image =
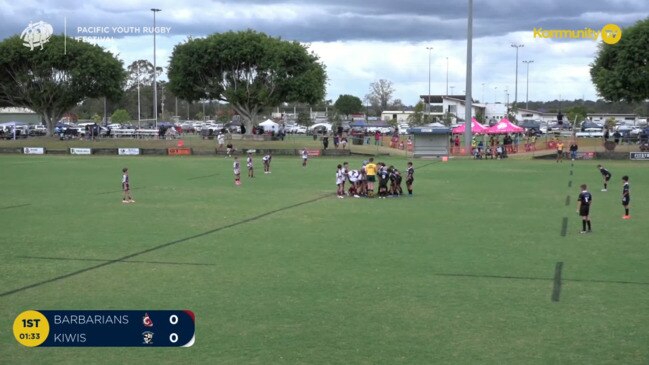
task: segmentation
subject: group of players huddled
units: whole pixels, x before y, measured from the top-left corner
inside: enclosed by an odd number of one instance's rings
[[[391,165],[389,166],[382,162],[374,163],[374,158],[364,161],[360,169],[350,169],[348,162],[337,165],[336,177],[337,195],[341,199],[346,196],[358,198],[363,197],[374,197],[375,184],[378,180],[378,197],[383,199],[389,197],[398,197],[403,195],[402,183],[403,179],[402,173],[395,167]],[[410,198],[413,194],[414,170],[412,162],[408,162],[405,174],[406,186]]]

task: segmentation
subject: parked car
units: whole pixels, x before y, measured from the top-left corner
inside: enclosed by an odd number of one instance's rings
[[[600,130],[598,131],[592,131],[576,132],[575,135],[577,137],[582,137],[599,138],[603,138],[604,134],[605,133]]]
[[[29,128],[28,134],[31,136],[42,136],[46,135],[47,131],[46,127],[42,125],[30,125]]]

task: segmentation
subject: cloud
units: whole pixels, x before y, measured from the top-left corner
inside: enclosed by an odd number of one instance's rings
[[[154,5],[163,10],[157,14],[157,25],[169,29],[171,33],[158,35],[158,65],[166,65],[174,46],[189,36],[202,36],[213,33],[250,28],[287,39],[308,43],[326,65],[329,77],[328,97],[335,99],[340,94],[352,94],[362,98],[368,91],[370,83],[380,78],[393,81],[397,90],[396,96],[408,104],[416,103],[419,95],[428,92],[428,46],[434,47],[431,57],[431,92],[441,94],[446,93],[446,57],[448,61],[449,87],[459,94],[464,89],[467,15],[466,1],[377,0],[370,2],[363,0],[258,0],[194,2],[159,0]],[[515,50],[509,46],[512,41],[526,45],[519,50],[519,74],[518,101],[524,97],[525,66],[520,60],[533,59],[530,69],[530,98],[536,100],[557,99],[559,90],[564,98],[597,97],[587,72],[596,50],[597,42],[580,40],[546,40],[533,38],[532,29],[539,26],[548,29],[598,29],[610,21],[625,27],[649,15],[649,3],[645,0],[602,0],[571,2],[560,0],[514,1],[474,0],[474,31],[473,88],[476,98],[505,100],[505,88],[514,100]],[[153,52],[152,36],[143,30],[154,25],[150,2],[118,0],[107,1],[31,0],[10,3],[0,0],[0,39],[19,34],[29,22],[43,20],[53,25],[56,33],[63,33],[65,17],[69,36],[89,36],[88,27],[108,27],[109,34],[93,34],[115,38],[99,43],[124,59],[125,64],[143,58],[151,60]],[[139,33],[114,32],[112,27],[139,28]]]

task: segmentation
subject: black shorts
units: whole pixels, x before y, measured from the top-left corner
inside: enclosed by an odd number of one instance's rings
[[[367,181],[370,182],[375,182],[376,180],[375,175],[368,175],[367,177]]]
[[[130,188],[128,183],[124,183],[122,184],[122,188],[124,191],[128,191]]]
[[[580,216],[584,217],[589,215],[589,210],[590,206],[588,205],[581,205],[580,208],[579,212]]]
[[[604,178],[607,183],[610,179],[612,177],[610,176],[612,175],[605,175]]]
[[[622,205],[626,206],[629,205],[630,201],[630,197],[626,196],[628,197],[623,197],[622,200]]]
[[[412,185],[413,181],[414,183],[414,178],[410,178],[412,179],[406,179],[406,184],[411,185]]]

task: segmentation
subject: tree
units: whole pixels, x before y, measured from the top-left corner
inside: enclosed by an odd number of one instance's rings
[[[189,101],[196,101],[202,99],[227,101],[237,113],[243,117],[247,132],[250,133],[258,115],[264,108],[277,106],[284,102],[299,102],[314,104],[323,99],[325,94],[326,71],[315,54],[308,52],[307,47],[297,42],[289,42],[251,30],[214,34],[202,39],[191,39],[174,47],[168,71],[169,88],[175,95]]]
[[[86,98],[106,97],[115,100],[121,96],[125,79],[125,74],[122,63],[110,53],[98,46],[68,38],[66,51],[64,53],[64,37],[55,35],[40,49],[31,50],[23,45],[23,40],[16,35],[0,42],[0,105],[4,105],[29,108],[42,115],[48,129],[48,135],[52,135],[55,124],[69,111]]]
[[[486,118],[484,109],[477,109],[476,112],[476,117],[475,115],[476,120],[482,124],[484,124]]]
[[[346,95],[340,95],[334,104],[334,107],[338,113],[345,115],[348,118],[350,114],[359,113],[363,111],[363,107],[362,100],[355,96],[344,94]]]
[[[613,130],[615,128],[616,124],[616,120],[614,117],[610,117],[605,120],[605,125],[604,123],[605,128],[609,130]]]
[[[649,17],[624,30],[620,40],[614,44],[601,43],[596,57],[591,66],[590,75],[599,95],[610,101],[640,102],[649,99],[649,53]]]
[[[297,117],[297,123],[304,126],[308,127],[312,125],[312,120],[309,112],[305,111],[299,111]]]
[[[572,106],[566,110],[567,117],[568,121],[571,125],[575,122],[579,122],[584,120],[588,112],[586,108],[582,106]]]
[[[128,89],[132,89],[137,87],[138,81],[138,77],[140,86],[153,86],[154,68],[152,63],[146,60],[136,60],[131,63],[127,68],[128,79],[127,86]],[[162,73],[163,69],[162,67],[156,67],[156,81]]]
[[[401,99],[396,99],[391,103],[390,108],[392,110],[401,110],[405,109],[405,105],[403,103]]]
[[[111,123],[123,124],[124,123],[131,121],[131,116],[126,109],[116,109],[111,116]]]
[[[370,93],[366,95],[366,99],[379,116],[383,110],[386,110],[390,102],[395,91],[392,82],[384,79],[381,79],[377,81],[370,84]]]
[[[425,113],[425,104],[423,101],[419,101],[414,108],[414,112],[408,116],[408,124],[411,126],[419,126],[431,123],[432,119],[430,115]]]

